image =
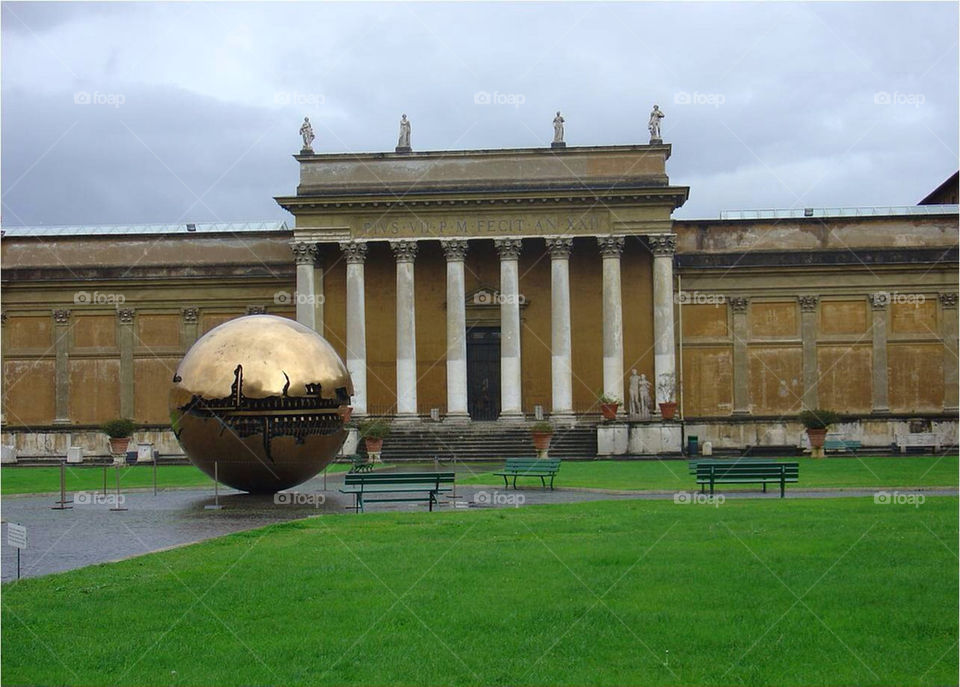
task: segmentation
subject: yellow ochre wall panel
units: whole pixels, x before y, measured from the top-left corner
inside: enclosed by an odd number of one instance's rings
[[[7,349],[6,354],[31,351],[44,352],[53,347],[53,330],[54,326],[52,317],[48,314],[40,316],[10,316],[4,325],[4,336]]]
[[[820,309],[819,329],[822,334],[827,335],[861,334],[867,331],[867,303],[865,299],[856,300],[841,300],[835,301],[821,300]]]
[[[36,360],[28,360],[6,359],[3,368],[3,404],[7,423],[23,426],[50,424],[55,418],[55,363],[54,359]]]
[[[155,315],[139,314],[136,319],[137,338],[136,345],[151,348],[174,348],[180,346],[180,316],[176,314],[164,315]]]
[[[760,415],[776,415],[799,412],[801,406],[802,396],[802,349],[799,345],[795,347],[773,346],[748,346],[749,370],[749,388],[751,412]]]
[[[179,358],[143,358],[134,360],[134,418],[136,422],[154,424],[164,424],[169,422],[168,398],[173,376],[179,362]]]
[[[820,346],[817,351],[819,380],[818,385],[818,405],[823,408],[834,409],[845,413],[870,412],[872,404],[872,345],[850,345]]]
[[[748,327],[751,336],[759,338],[787,338],[799,336],[797,306],[796,301],[784,302],[759,302],[755,301],[750,304],[748,311]]]
[[[696,347],[683,349],[683,389],[684,413],[688,416],[728,415],[732,407],[732,374],[733,368],[732,349],[728,347]]]
[[[71,422],[82,424],[99,424],[108,419],[119,417],[120,409],[120,363],[119,358],[102,359],[98,358],[70,359],[68,366],[70,391],[69,410]]]
[[[944,347],[939,343],[897,343],[888,345],[888,371],[889,387],[888,396],[891,412],[938,412],[942,410],[944,393],[943,357]]]
[[[115,348],[117,344],[117,320],[116,315],[86,315],[74,313],[73,317],[74,323],[72,329],[74,348]]]

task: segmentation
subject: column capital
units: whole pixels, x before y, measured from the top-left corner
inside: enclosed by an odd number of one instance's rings
[[[522,247],[522,239],[494,239],[495,246],[499,254],[501,261],[508,260],[518,260]]]
[[[819,300],[819,296],[811,295],[800,295],[798,299],[802,312],[815,312]]]
[[[134,320],[135,314],[135,309],[131,308],[121,309],[117,310],[118,319],[121,324],[132,324]]]
[[[317,243],[301,241],[296,241],[290,243],[296,265],[307,264],[314,264],[317,254]]]
[[[417,241],[400,240],[398,241],[390,241],[390,246],[398,263],[409,262],[414,262],[417,252]]]
[[[569,259],[572,248],[572,237],[564,236],[550,236],[545,238],[546,244],[552,259]]]
[[[367,253],[367,243],[358,241],[347,241],[345,242],[340,242],[339,246],[343,254],[347,264],[364,264]]]
[[[184,322],[192,324],[198,322],[199,311],[199,307],[186,307],[181,309],[182,318]]]
[[[886,292],[877,292],[869,295],[872,308],[875,311],[881,311],[886,310],[890,302],[890,294]]]
[[[746,313],[747,311],[749,300],[747,297],[738,296],[736,297],[732,297],[728,299],[731,308],[734,313]]]
[[[939,297],[942,309],[957,309],[958,295],[956,292],[948,292],[944,293],[940,293]]]
[[[464,239],[450,239],[441,241],[441,246],[447,261],[464,261],[468,250],[468,242]]]
[[[647,245],[655,257],[669,257],[674,255],[676,251],[676,235],[672,234],[651,234],[646,235]]]
[[[52,315],[56,324],[60,325],[64,325],[68,323],[71,314],[71,310],[67,309],[56,309],[52,311]]]
[[[598,236],[597,239],[599,249],[603,258],[619,258],[623,249],[625,240],[623,236]]]
[[[262,315],[267,313],[267,307],[264,305],[247,305],[247,315]]]

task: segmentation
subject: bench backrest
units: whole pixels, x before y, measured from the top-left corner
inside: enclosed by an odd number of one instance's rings
[[[455,472],[403,472],[401,473],[347,473],[344,478],[346,485],[365,485],[369,484],[386,485],[395,484],[399,485],[420,484],[441,484],[454,483]]]
[[[710,458],[702,459],[694,459],[689,461],[689,470],[690,474],[695,474],[698,466],[702,464],[725,465],[745,464],[764,463],[769,463],[774,462],[769,459],[759,458],[750,458],[744,457],[735,459],[714,459]]]
[[[508,458],[505,463],[504,470],[523,472],[528,471],[533,471],[556,472],[559,470],[561,459],[537,459],[515,458]]]
[[[701,463],[697,465],[696,472],[697,478],[709,478],[711,475],[716,478],[778,478],[782,474],[789,479],[796,479],[799,475],[799,464],[795,462],[752,461],[748,463],[733,463],[715,464]]]

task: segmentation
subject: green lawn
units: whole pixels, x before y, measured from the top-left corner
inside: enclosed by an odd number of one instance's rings
[[[0,492],[4,495],[13,494],[50,493],[59,491],[59,467],[4,467],[0,472]],[[162,465],[157,467],[157,480],[159,488],[170,487],[213,486],[212,479],[192,465]],[[103,489],[103,467],[82,467],[68,466],[66,472],[66,490],[70,491]],[[132,465],[120,468],[121,489],[153,487],[153,465]],[[109,467],[107,473],[109,490],[115,488],[116,482],[115,468]],[[331,472],[344,471],[350,469],[350,464],[334,464],[327,469]]]
[[[895,457],[833,458],[820,459],[794,458],[800,465],[799,482],[787,488],[916,486],[947,487],[959,485],[957,456],[937,457],[917,456],[904,458]],[[611,461],[563,462],[555,483],[558,487],[580,487],[625,490],[691,490],[696,487],[694,477],[688,473],[688,461],[643,460],[639,461]],[[474,466],[478,474],[458,480],[462,484],[502,484],[502,478],[492,475],[496,470],[485,472]],[[539,479],[520,479],[517,485],[540,486]],[[736,485],[724,485],[723,490],[737,489]]]
[[[3,586],[2,669],[5,684],[148,685],[539,685],[704,684],[940,685],[957,683],[957,498],[929,497],[920,505],[876,505],[872,498],[808,500],[733,500],[717,507],[664,501],[598,502],[501,510],[323,516],[243,533],[134,559]]]

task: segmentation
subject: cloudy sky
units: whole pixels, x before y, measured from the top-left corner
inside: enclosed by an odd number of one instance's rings
[[[93,224],[291,219],[271,198],[295,191],[300,121],[309,114],[317,134],[317,152],[392,151],[402,111],[412,119],[414,150],[549,146],[555,110],[563,110],[568,145],[645,144],[647,115],[654,102],[664,110],[663,139],[674,146],[668,169],[673,183],[692,187],[690,199],[676,217],[715,217],[723,209],[912,205],[958,168],[958,11],[956,3],[493,3],[3,3],[2,8],[2,219],[4,224]]]

